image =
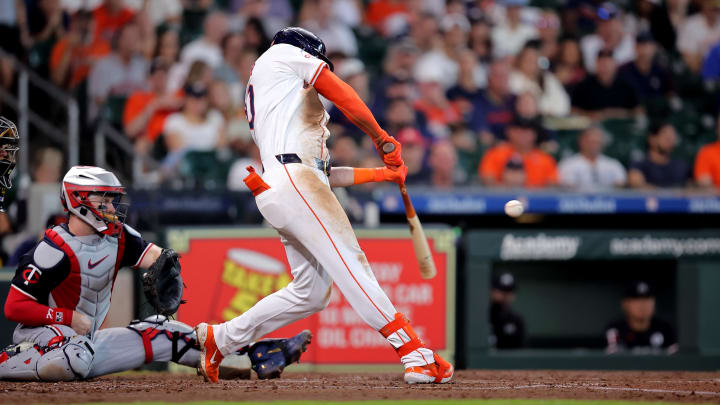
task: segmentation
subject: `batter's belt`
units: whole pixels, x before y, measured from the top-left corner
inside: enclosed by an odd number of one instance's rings
[[[280,154],[276,155],[277,160],[282,164],[298,163],[302,164],[303,162],[301,158],[297,154],[293,153],[289,153],[287,154]],[[329,161],[325,161],[314,157],[315,167],[323,172],[326,176],[330,176],[331,164]]]

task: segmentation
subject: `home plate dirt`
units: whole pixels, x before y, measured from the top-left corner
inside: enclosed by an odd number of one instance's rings
[[[0,382],[0,403],[37,403],[120,402],[151,401],[176,402],[219,400],[226,401],[328,400],[413,399],[502,398],[530,398],[534,399],[553,398],[594,400],[599,399],[661,401],[697,403],[720,403],[720,373],[670,372],[538,371],[457,371],[454,383],[442,385],[407,386],[402,380],[400,373],[388,374],[368,373],[356,374],[334,373],[298,373],[286,372],[280,380],[232,380],[210,385],[194,375],[161,373],[127,374],[103,377],[83,382],[55,383],[26,383]]]

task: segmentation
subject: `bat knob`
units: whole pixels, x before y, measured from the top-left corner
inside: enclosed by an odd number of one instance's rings
[[[385,154],[390,153],[394,151],[395,147],[395,145],[394,144],[390,142],[387,142],[382,145],[382,149]]]

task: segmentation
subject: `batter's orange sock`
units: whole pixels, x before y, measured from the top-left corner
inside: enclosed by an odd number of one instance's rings
[[[354,168],[353,170],[354,184],[359,184],[371,182],[380,182],[385,181],[386,177],[382,167],[377,168]]]

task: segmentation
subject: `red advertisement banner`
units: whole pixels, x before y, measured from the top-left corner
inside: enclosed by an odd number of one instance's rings
[[[219,323],[240,315],[262,298],[286,286],[292,279],[283,246],[278,237],[264,229],[253,232],[246,229],[241,233],[247,236],[217,236],[210,230],[193,233],[189,231],[181,232],[182,270],[187,288],[184,293],[187,304],[182,306],[178,314],[178,319],[191,325],[204,321]],[[454,282],[454,269],[448,269],[449,255],[454,259],[454,250],[436,249],[436,240],[430,238],[429,242],[438,271],[437,276],[430,280],[421,279],[410,237],[397,237],[398,231],[390,232],[393,236],[383,236],[383,231],[376,231],[377,236],[359,238],[360,245],[366,254],[378,281],[398,310],[410,318],[417,333],[429,347],[435,350],[451,350],[452,344],[448,328],[454,323],[447,317],[455,314],[451,310],[453,297],[449,297],[448,283]],[[294,335],[304,329],[310,329],[314,336],[313,343],[303,358],[303,362],[318,364],[397,364],[397,356],[382,336],[364,323],[344,298],[337,286],[333,286],[330,304],[325,310],[276,331],[265,337],[286,337]],[[168,236],[172,247],[178,236]]]

